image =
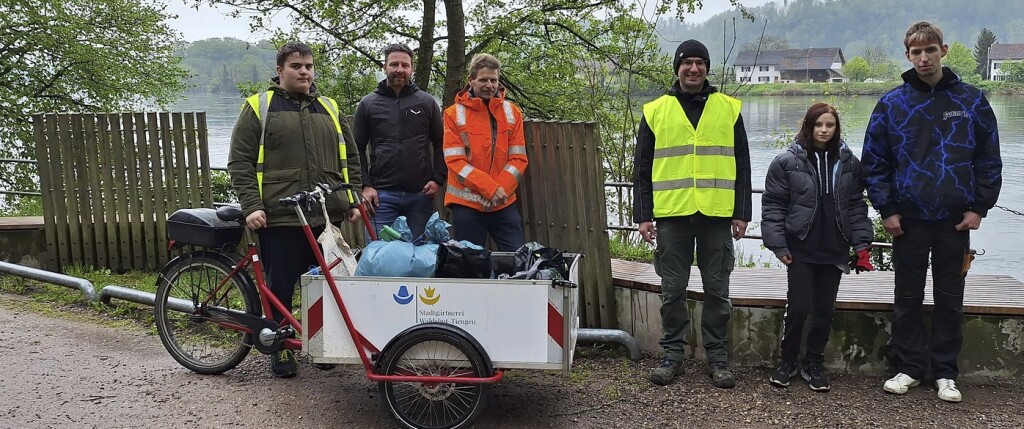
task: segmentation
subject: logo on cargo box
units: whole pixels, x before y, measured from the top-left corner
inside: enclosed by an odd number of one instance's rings
[[[434,288],[428,287],[424,291],[419,297],[421,302],[427,305],[433,305],[437,303],[440,299],[440,295],[435,296],[436,291]]]
[[[403,305],[409,304],[413,300],[414,296],[408,292],[407,285],[401,285],[399,289],[397,294],[393,294],[393,297],[396,303]]]

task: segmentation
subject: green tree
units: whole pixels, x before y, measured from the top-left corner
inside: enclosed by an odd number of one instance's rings
[[[152,102],[163,106],[181,95],[186,75],[174,51],[181,38],[163,23],[168,17],[163,7],[150,1],[108,0],[101,2],[92,0],[0,0],[4,18],[0,23],[0,95],[5,102],[0,103],[0,158],[35,158],[30,118],[33,113],[68,111],[113,111],[130,109]],[[0,164],[0,186],[10,189],[32,190],[36,189],[34,167],[29,165]]]
[[[1001,71],[1006,74],[1006,80],[1010,82],[1024,83],[1024,62],[1005,62],[1001,64]]]
[[[975,71],[984,78],[989,78],[988,73],[988,55],[989,49],[997,40],[995,34],[987,28],[983,28],[981,32],[977,38],[974,50],[974,58],[978,65]]]
[[[947,54],[943,60],[943,64],[947,66],[964,79],[974,79],[978,76],[977,71],[978,64],[968,47],[962,43],[957,41],[951,45]]]
[[[475,53],[484,52],[497,53],[502,60],[523,61],[530,73],[510,74],[502,79],[510,94],[530,113],[547,117],[552,113],[541,103],[543,96],[527,88],[565,87],[567,82],[544,82],[544,78],[561,78],[574,74],[575,65],[588,59],[574,54],[581,51],[617,66],[618,59],[610,55],[606,45],[615,17],[632,13],[640,8],[636,3],[616,0],[550,0],[505,2],[501,1],[426,0],[415,2],[396,0],[358,0],[339,2],[332,0],[297,0],[286,2],[271,0],[193,0],[197,3],[232,6],[237,9],[255,12],[253,26],[266,28],[272,15],[282,12],[292,12],[305,41],[322,43],[331,63],[345,57],[353,67],[372,75],[382,68],[381,48],[388,43],[399,41],[409,43],[416,51],[414,80],[419,87],[436,92],[445,107],[452,102],[455,94],[465,85],[468,60]],[[674,8],[680,13],[693,10],[701,4],[699,0],[655,0],[650,3],[659,17]]]
[[[848,61],[842,68],[843,74],[853,82],[861,82],[870,77],[872,72],[871,67],[868,63],[867,60],[859,56],[855,56]]]

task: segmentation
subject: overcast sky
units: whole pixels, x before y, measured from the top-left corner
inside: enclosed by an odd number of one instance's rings
[[[182,33],[183,37],[187,42],[216,37],[231,37],[252,42],[256,42],[270,35],[265,32],[254,34],[250,31],[248,18],[231,18],[226,16],[230,9],[222,7],[218,9],[205,5],[200,6],[198,10],[186,6],[183,0],[168,0],[168,12],[178,15],[178,18],[170,21],[170,26]],[[702,22],[716,14],[732,8],[729,0],[704,0],[702,9],[693,14],[686,15],[687,20],[694,23]],[[741,0],[741,4],[750,7],[760,6],[773,0]],[[275,24],[279,27],[287,24],[286,16],[281,15],[275,18]]]

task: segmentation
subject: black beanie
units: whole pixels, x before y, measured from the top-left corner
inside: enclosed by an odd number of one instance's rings
[[[703,59],[710,66],[709,52],[703,43],[693,39],[682,42],[677,48],[673,60],[673,73],[676,74],[684,58],[693,57],[697,57]]]

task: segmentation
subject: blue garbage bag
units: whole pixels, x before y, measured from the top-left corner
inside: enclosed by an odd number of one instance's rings
[[[355,273],[356,276],[409,277],[434,277],[437,265],[437,258],[439,243],[449,240],[450,236],[447,230],[451,225],[440,219],[439,214],[435,212],[428,220],[423,238],[426,243],[417,245],[412,242],[411,231],[404,216],[398,217],[392,226],[401,236],[401,240],[386,241],[378,240],[373,241],[364,248]]]

